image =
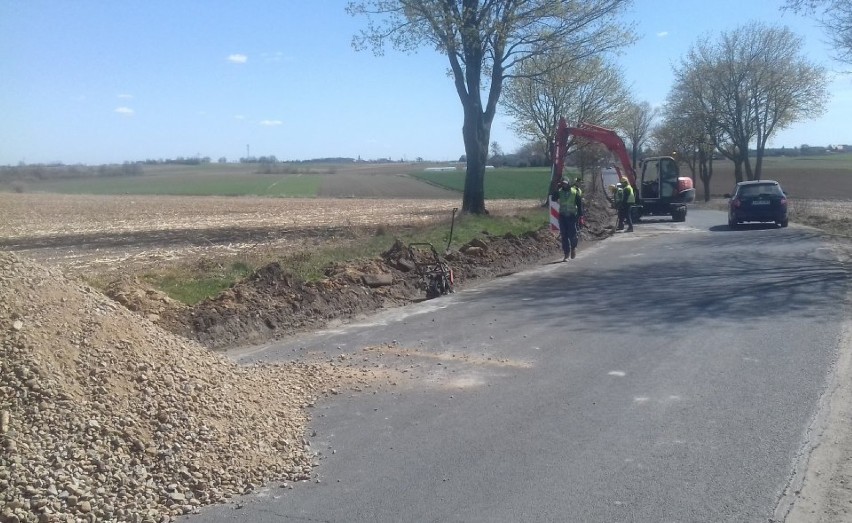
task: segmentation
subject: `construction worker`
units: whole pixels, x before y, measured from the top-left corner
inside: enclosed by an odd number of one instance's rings
[[[623,224],[621,212],[620,210],[621,206],[621,202],[623,195],[623,187],[620,181],[614,185],[610,186],[611,190],[612,198],[611,202],[612,204],[612,208],[617,211],[617,228],[622,227],[619,230],[623,229]]]
[[[629,226],[625,232],[633,232],[633,223],[631,209],[634,205],[636,200],[634,190],[627,177],[622,177],[620,182],[616,187],[615,202],[617,206],[618,216],[617,230],[624,230],[625,220]]]
[[[556,190],[551,196],[553,200],[559,202],[559,224],[563,254],[563,262],[575,258],[578,241],[578,226],[585,225],[582,191],[566,178],[559,183]]]

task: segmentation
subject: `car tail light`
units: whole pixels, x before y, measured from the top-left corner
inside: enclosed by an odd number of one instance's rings
[[[741,206],[741,202],[738,197],[737,199],[732,200],[732,204],[734,208],[738,208]]]
[[[780,201],[781,206],[786,206],[787,204],[787,199],[783,197],[782,197]]]

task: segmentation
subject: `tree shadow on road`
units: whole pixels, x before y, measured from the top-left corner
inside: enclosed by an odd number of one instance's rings
[[[497,299],[511,304],[516,314],[528,321],[544,326],[564,327],[567,321],[574,330],[623,332],[634,328],[641,332],[666,332],[685,329],[716,320],[746,322],[776,318],[780,321],[793,315],[833,322],[840,317],[850,282],[848,269],[840,262],[815,255],[817,234],[803,235],[790,235],[789,249],[778,248],[778,238],[773,235],[734,236],[721,247],[707,239],[695,239],[677,244],[677,250],[712,247],[706,257],[674,263],[665,260],[665,251],[637,256],[622,269],[602,269],[582,265],[562,271],[550,272],[530,285],[515,285],[497,290]]]

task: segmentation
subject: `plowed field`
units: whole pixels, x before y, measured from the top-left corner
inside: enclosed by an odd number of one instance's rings
[[[17,251],[41,262],[74,273],[118,266],[140,266],[170,262],[204,254],[208,255],[266,249],[308,248],[329,240],[353,238],[356,231],[374,230],[379,227],[416,225],[449,218],[453,208],[460,206],[460,199],[357,199],[349,198],[319,199],[144,196],[104,196],[0,193],[0,250]],[[487,202],[491,212],[508,212],[537,205],[536,201],[500,200]]]

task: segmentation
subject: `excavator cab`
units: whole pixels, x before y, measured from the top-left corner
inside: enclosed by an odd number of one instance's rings
[[[642,208],[642,214],[649,215],[671,215],[673,221],[684,221],[686,217],[687,204],[694,202],[695,192],[690,178],[680,176],[678,164],[674,158],[663,156],[646,158],[641,165],[641,174],[636,181]]]
[[[644,200],[646,199],[653,200],[670,198],[674,195],[679,174],[677,164],[672,158],[666,157],[652,157],[642,161],[642,170],[640,178],[640,198]]]

